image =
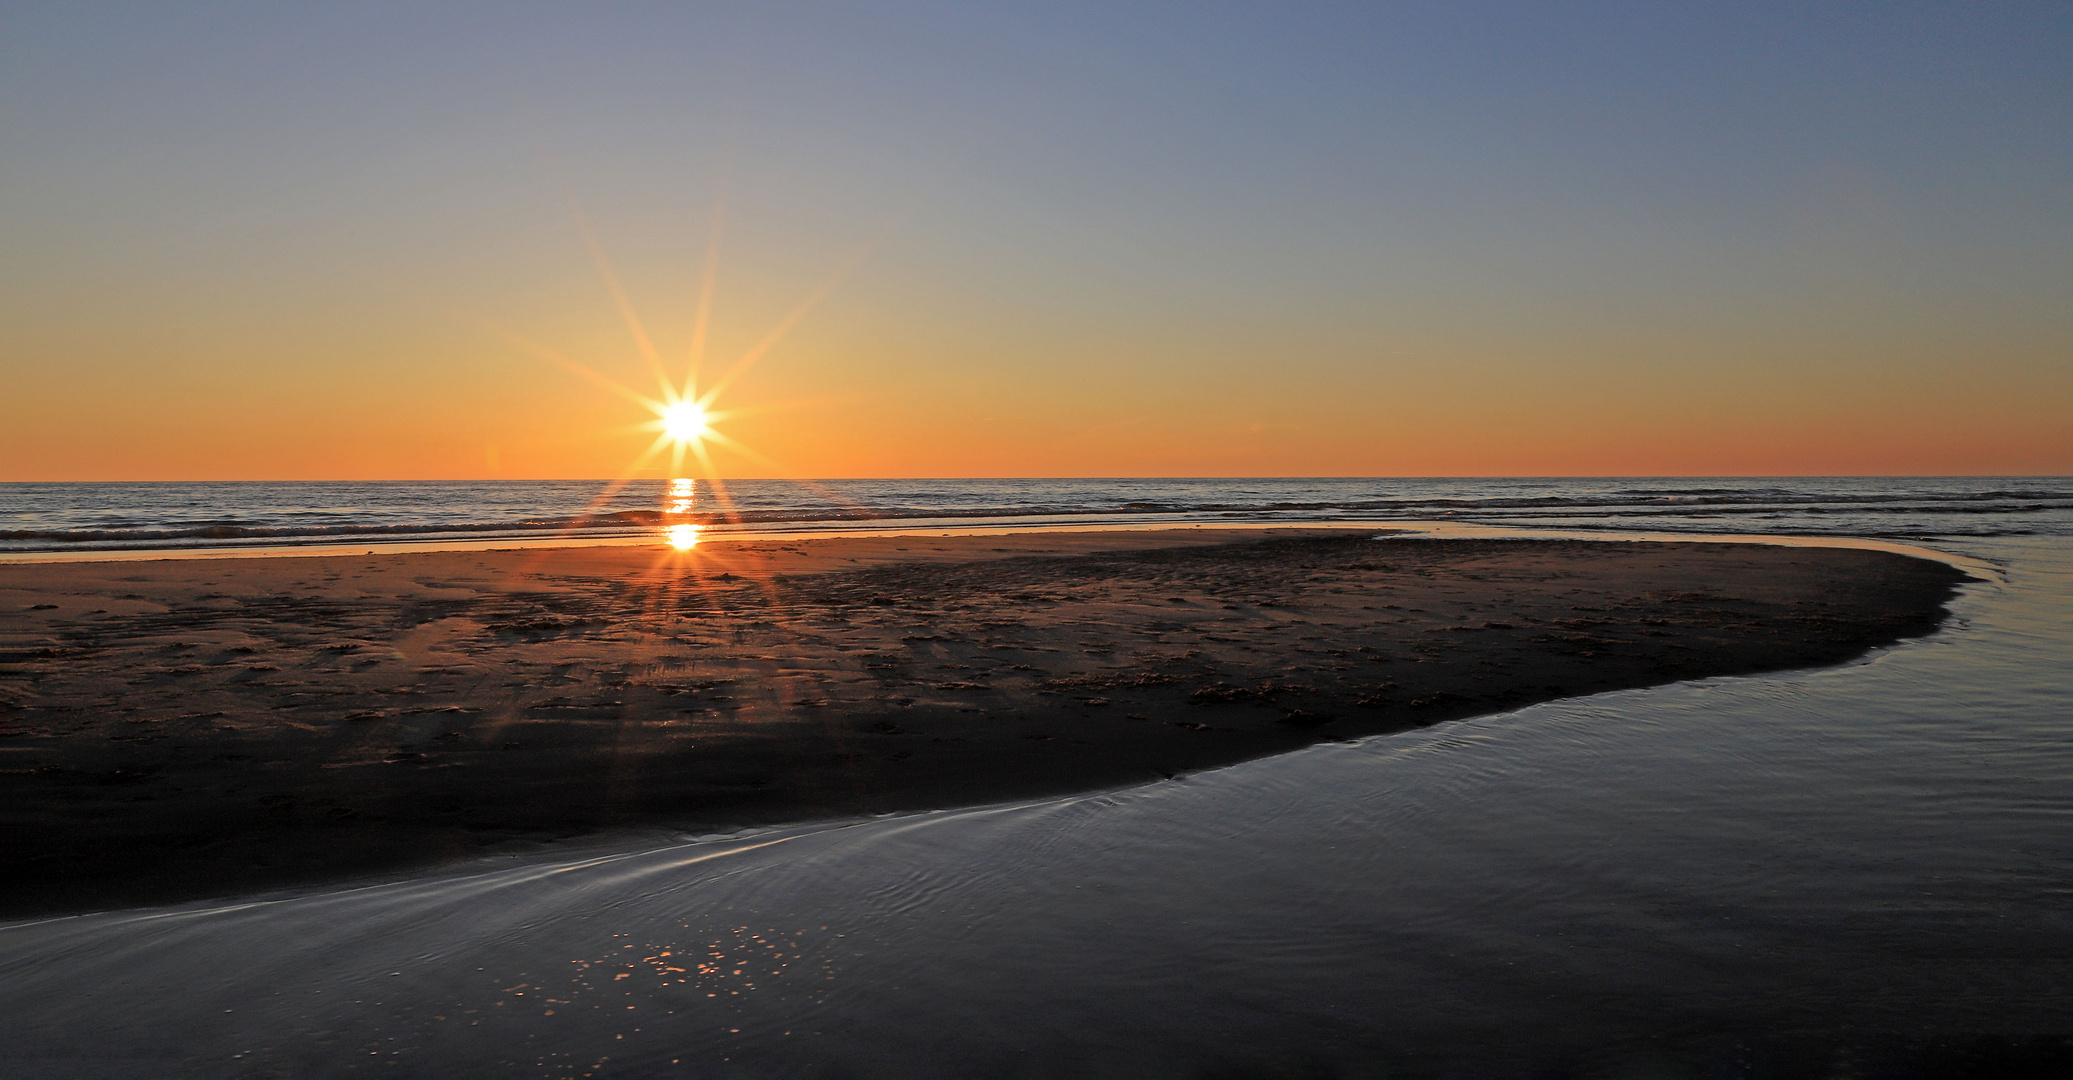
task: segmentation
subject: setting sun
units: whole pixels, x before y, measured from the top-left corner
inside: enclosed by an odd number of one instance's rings
[[[686,401],[667,407],[662,413],[662,421],[665,434],[672,440],[682,443],[694,442],[704,437],[708,432],[708,417],[704,409],[695,402]]]

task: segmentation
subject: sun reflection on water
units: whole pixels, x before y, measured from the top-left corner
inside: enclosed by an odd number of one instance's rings
[[[691,478],[675,478],[670,481],[667,491],[667,503],[665,512],[669,514],[689,514],[695,509],[696,491],[695,480]]]
[[[702,529],[700,525],[694,522],[669,520],[688,516],[695,511],[697,499],[696,481],[692,478],[681,477],[670,480],[666,490],[663,513],[665,520],[663,534],[670,546],[679,551],[689,550],[698,543]]]

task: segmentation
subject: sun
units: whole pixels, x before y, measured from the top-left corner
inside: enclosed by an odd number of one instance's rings
[[[664,434],[671,440],[681,444],[694,443],[704,438],[710,431],[708,414],[702,406],[692,401],[682,401],[666,407],[661,411],[661,421]]]
[[[651,397],[539,343],[493,325],[487,328],[514,344],[599,385],[645,409],[652,417],[623,430],[654,432],[653,442],[593,501],[592,510],[601,509],[654,460],[667,453],[671,478],[664,502],[661,537],[678,552],[696,547],[707,524],[684,519],[695,513],[696,482],[684,467],[692,457],[720,505],[719,513],[730,514],[731,500],[713,459],[716,448],[775,468],[775,463],[720,430],[726,423],[760,409],[716,408],[731,387],[770,352],[868,253],[869,247],[857,251],[714,380],[702,383],[700,376],[711,319],[725,197],[716,202],[712,230],[681,378],[675,377],[633,307],[605,251],[572,201],[576,224],[633,339],[634,345],[656,382],[659,395]]]
[[[715,448],[769,465],[775,464],[719,430],[727,421],[745,415],[742,409],[716,407],[732,386],[769,353],[868,253],[869,247],[858,250],[739,357],[716,379],[706,383],[700,377],[711,320],[719,258],[719,242],[726,201],[723,195],[715,204],[712,228],[681,378],[675,377],[636,311],[606,253],[573,200],[571,206],[578,228],[642,358],[657,383],[658,396],[651,397],[543,345],[492,326],[500,336],[643,407],[652,417],[625,430],[654,432],[654,439],[603,497],[608,498],[657,457],[667,453],[671,478],[683,477],[686,458],[694,458],[723,501],[727,499],[712,456]]]
[[[696,396],[694,386],[688,384],[680,390],[664,384],[660,400],[635,396],[655,417],[639,427],[655,433],[654,441],[637,465],[666,450],[670,452],[671,476],[680,476],[687,456],[695,457],[712,479],[711,446],[719,446],[742,452],[747,450],[720,431],[717,426],[733,414],[727,410],[716,410],[711,406],[718,390],[710,390],[702,396]]]

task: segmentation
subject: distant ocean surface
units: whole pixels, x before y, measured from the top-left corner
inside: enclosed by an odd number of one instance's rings
[[[625,538],[651,534],[674,524],[698,524],[706,533],[1073,525],[1453,521],[1545,528],[1868,536],[1895,539],[1947,536],[2073,536],[2073,479],[2061,477],[1850,478],[1680,478],[967,479],[689,482],[646,479],[617,485],[602,481],[67,483],[0,483],[0,553],[246,548],[338,544]]]

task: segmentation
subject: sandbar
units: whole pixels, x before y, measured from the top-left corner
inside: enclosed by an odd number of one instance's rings
[[[1374,529],[1199,530],[834,538],[703,544],[689,551],[612,547],[0,566],[0,918],[250,894],[644,829],[703,836],[754,826],[993,802],[1150,782],[1282,751],[1602,691],[1834,664],[1936,628],[1964,574],[1940,563],[1870,550],[1694,542],[1380,538]]]

